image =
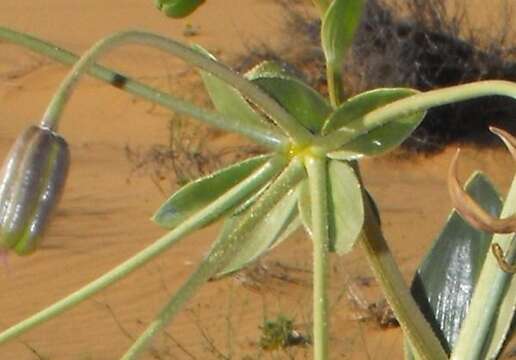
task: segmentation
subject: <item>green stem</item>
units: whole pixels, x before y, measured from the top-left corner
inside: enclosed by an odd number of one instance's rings
[[[494,359],[501,347],[510,326],[516,303],[516,297],[514,297],[514,274],[508,274],[501,270],[493,254],[489,252],[483,265],[468,311],[452,353],[452,359]],[[516,250],[514,234],[495,234],[492,241],[499,244],[502,248],[508,261],[513,262],[516,257]],[[504,218],[511,216],[516,212],[516,176],[512,184],[500,216]],[[501,306],[508,306],[510,310],[506,312],[501,310]],[[499,319],[500,314],[507,318]],[[493,341],[499,342],[493,345]]]
[[[362,244],[372,269],[379,283],[388,302],[392,308],[404,332],[411,344],[415,352],[418,359],[433,360],[443,360],[448,358],[440,343],[412,297],[409,290],[406,285],[402,275],[384,238],[382,233],[367,197],[364,197],[365,222],[364,224]]]
[[[344,98],[343,92],[342,75],[340,67],[327,62],[326,67],[327,79],[327,83],[330,100],[331,105],[335,109],[341,104]]]
[[[126,276],[131,272],[144,264],[167,249],[185,236],[215,220],[217,215],[231,208],[250,195],[274,176],[285,164],[285,159],[281,157],[275,157],[239,184],[227,192],[225,196],[219,198],[174,229],[137,254],[85,286],[43,310],[0,333],[0,344],[20,335],[34,327],[62,313]]]
[[[285,189],[292,189],[304,176],[303,166],[299,160],[294,158],[290,164],[271,185],[264,195],[255,203],[250,211],[250,216],[243,217],[241,221],[235,224],[231,234],[223,238],[224,241],[216,242],[209,254],[183,285],[172,297],[138,339],[132,345],[122,358],[123,360],[136,359],[139,354],[146,349],[153,337],[162,329],[167,326],[182,307],[206,281],[215,275],[230,261],[240,248],[245,247],[245,241],[248,237],[240,235],[250,233],[264,215],[270,211],[285,194]]]
[[[372,128],[378,127],[392,120],[418,112],[424,111],[430,108],[475,98],[486,96],[492,96],[496,95],[512,97],[516,99],[516,83],[506,81],[490,80],[455,86],[438,90],[434,90],[414,95],[391,103],[369,113],[362,118],[352,121],[347,126],[317,140],[316,144],[323,152],[327,152],[337,149],[344,144],[361,135],[368,132]]]
[[[321,18],[325,16],[324,15],[331,2],[331,0],[312,0],[314,4],[319,10]]]
[[[307,169],[309,182],[310,196],[312,207],[312,240],[314,245],[313,258],[313,332],[314,356],[314,360],[325,360],[329,358],[329,335],[328,296],[329,238],[328,209],[327,164],[325,158],[308,157],[305,161],[305,165]]]
[[[139,31],[128,31],[114,34],[99,41],[87,52],[82,57],[62,83],[48,107],[42,122],[45,127],[56,128],[62,112],[77,82],[81,77],[100,55],[115,47],[128,43],[138,43],[153,46],[169,52],[193,65],[198,67],[205,71],[214,75],[228,83],[248,98],[265,112],[297,143],[304,144],[310,141],[313,136],[276,102],[265,93],[256,85],[235,73],[228,68],[188,47],[172,40],[155,34]]]
[[[280,149],[286,146],[289,140],[277,131],[269,128],[251,126],[254,124],[249,124],[245,127],[240,127],[238,119],[232,119],[225,115],[219,113],[204,110],[189,102],[183,100],[134,80],[107,68],[96,64],[89,67],[88,71],[91,75],[116,87],[134,95],[138,96],[184,115],[191,116],[205,122],[216,126],[225,130],[239,133],[252,139],[257,142],[274,150]],[[5,28],[0,27],[0,39],[17,44],[62,63],[72,65],[78,61],[78,56],[53,44],[34,37]]]

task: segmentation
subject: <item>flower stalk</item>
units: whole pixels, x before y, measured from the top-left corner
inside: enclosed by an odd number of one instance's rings
[[[325,360],[329,358],[329,315],[328,311],[329,307],[328,285],[329,279],[329,227],[328,220],[329,216],[328,209],[328,175],[327,162],[325,158],[310,157],[305,158],[305,165],[308,173],[310,196],[312,207],[312,227],[313,253],[313,333],[314,355],[314,360]]]
[[[74,66],[72,70],[62,83],[49,105],[41,123],[48,128],[57,129],[58,123],[64,108],[75,86],[80,78],[95,61],[98,57],[113,48],[128,43],[139,43],[155,47],[169,52],[195,66],[224,80],[240,92],[273,118],[277,123],[291,138],[295,142],[299,144],[309,143],[313,136],[276,102],[265,93],[257,86],[232,71],[228,68],[188,47],[167,38],[151,33],[139,31],[127,31],[114,34],[98,42],[87,52],[80,59]],[[222,118],[223,122],[228,121]]]

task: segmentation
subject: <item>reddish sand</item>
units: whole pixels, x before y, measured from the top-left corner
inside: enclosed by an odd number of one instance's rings
[[[73,163],[65,194],[42,250],[27,258],[9,257],[9,266],[0,272],[0,327],[4,328],[47,306],[126,259],[164,233],[147,219],[165,198],[148,176],[131,176],[131,166],[123,150],[127,144],[144,149],[167,142],[169,112],[161,109],[151,111],[152,105],[88,78],[80,86],[66,112],[61,129],[71,146]],[[300,232],[263,260],[270,270],[266,274],[247,276],[249,287],[233,279],[207,284],[154,345],[155,351],[143,357],[150,359],[258,359],[260,354],[258,343],[263,317],[273,318],[280,313],[294,317],[297,331],[306,335],[311,316],[310,241]],[[123,7],[114,2],[94,0],[78,5],[62,0],[31,2],[3,0],[0,6],[0,24],[31,33],[81,53],[97,39],[114,31],[130,28],[147,29],[187,41],[195,41],[224,57],[244,51],[251,41],[265,41],[274,46],[280,43],[281,22],[284,15],[273,0],[210,1],[189,20],[172,21],[153,9],[152,1],[125,1]],[[0,359],[46,359],[109,360],[118,358],[153,317],[160,307],[195,267],[215,237],[218,224],[194,234],[132,275],[61,316],[0,347]],[[380,207],[386,235],[408,280],[447,216],[450,206],[445,183],[447,166],[454,149],[450,148],[436,157],[403,159],[393,156],[362,161],[364,178]],[[365,302],[375,302],[382,297],[375,283],[368,281],[371,274],[359,249],[347,256],[333,259],[331,359],[400,359],[402,355],[402,337],[399,329],[382,330],[373,321],[357,322],[358,307],[349,300],[353,288]],[[14,46],[0,43],[0,158],[4,155],[19,131],[39,118],[67,68]],[[172,89],[180,95],[187,66],[159,52],[131,46],[123,48],[107,58],[106,63],[164,90],[169,90],[168,75],[172,80]],[[465,149],[461,157],[461,174],[464,179],[476,168],[486,171],[504,193],[507,189],[513,173],[512,161],[506,151]],[[266,352],[260,355],[266,359],[311,359],[311,347],[294,347],[288,352]],[[199,28],[199,36],[187,39],[181,34],[187,23]],[[486,10],[471,16],[480,25],[489,26]],[[235,136],[217,136],[216,144],[235,144]]]

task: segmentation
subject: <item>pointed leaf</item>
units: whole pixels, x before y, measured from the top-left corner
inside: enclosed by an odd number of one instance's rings
[[[417,272],[412,285],[412,293],[422,311],[441,341],[448,354],[452,349],[469,306],[475,285],[491,241],[491,235],[473,228],[460,217],[454,210],[450,216],[443,230],[434,243]],[[498,217],[502,206],[500,198],[495,189],[484,175],[477,172],[471,177],[466,186],[466,191],[492,215]]]
[[[269,129],[273,128],[264,117],[257,113],[240,93],[240,92],[215,76],[201,70],[200,73],[206,89],[217,111],[233,119],[237,119],[244,124],[246,123]],[[213,60],[217,60],[213,55],[199,45],[195,45],[193,48]]]
[[[325,99],[316,91],[298,79],[288,73],[275,63],[267,61],[260,64],[247,73],[246,77],[258,85],[281,105],[296,119],[305,127],[314,133],[319,133],[326,118],[332,110],[330,106]]]
[[[352,168],[344,162],[335,160],[329,161],[329,202],[329,225],[330,251],[334,251],[341,255],[350,251],[355,243],[361,230],[363,225],[364,215],[361,188],[357,178]],[[311,235],[311,205],[308,181],[305,180],[298,185],[299,211],[307,232]]]
[[[263,214],[251,232],[238,234],[246,239],[245,246],[240,247],[237,253],[230,262],[216,277],[221,277],[240,270],[256,260],[265,253],[279,240],[283,238],[285,233],[293,230],[290,226],[297,215],[297,197],[295,191],[291,189],[267,214]],[[220,235],[221,239],[216,241],[223,241],[223,239],[231,234],[231,231],[242,218],[249,216],[252,209],[248,209],[248,211],[230,217],[225,221],[223,229]]]
[[[333,0],[326,12],[322,22],[321,33],[321,38],[323,50],[328,63],[340,67],[347,51],[351,45],[361,18],[365,3],[365,0]]]
[[[152,220],[162,227],[169,229],[173,228],[195,213],[226,193],[239,183],[245,179],[266,162],[271,157],[268,155],[263,155],[248,159],[228,167],[194,181],[184,186],[175,193],[166,201],[163,204],[154,215]],[[246,199],[250,194],[246,196],[245,195],[234,197],[240,199],[233,206]],[[260,182],[255,189],[259,189],[264,183]]]
[[[401,117],[382,126],[374,128],[343,145],[342,148],[329,154],[330,158],[343,160],[348,159],[355,159],[364,155],[371,156],[382,154],[400,145],[415,129],[421,122],[425,114],[424,112],[419,112],[403,117]],[[362,120],[363,116],[370,112],[395,101],[419,93],[415,90],[406,88],[384,88],[365,92],[349,99],[345,102],[329,117],[324,126],[323,130],[323,134],[327,134],[334,130],[346,127],[352,129],[359,130],[363,128]]]

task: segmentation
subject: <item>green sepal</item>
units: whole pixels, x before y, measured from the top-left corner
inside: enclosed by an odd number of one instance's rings
[[[323,50],[327,61],[332,66],[336,68],[341,66],[347,51],[352,43],[364,9],[365,0],[334,0],[327,9],[322,21],[321,32],[321,38]]]
[[[290,190],[283,198],[279,199],[276,205],[266,214],[258,214],[259,218],[254,228],[248,233],[239,233],[235,236],[245,237],[246,241],[237,241],[245,245],[240,247],[232,259],[216,277],[219,278],[238,271],[252,263],[267,252],[272,247],[286,238],[296,229],[296,223],[294,221],[298,215],[297,206],[297,196],[294,190]],[[223,241],[230,235],[237,224],[247,217],[257,216],[257,214],[252,214],[252,207],[245,211],[227,218],[217,241]]]
[[[288,112],[306,128],[313,133],[319,133],[327,116],[331,113],[332,109],[325,98],[312,88],[286,71],[279,65],[273,62],[265,61],[255,67],[245,74],[245,77],[255,83],[273,98]]]
[[[411,291],[418,305],[440,340],[445,350],[450,353],[458,336],[465,317],[483,264],[491,242],[492,235],[474,228],[462,219],[454,210],[450,215],[443,230],[437,238],[418,269],[412,284]],[[466,185],[465,190],[487,211],[494,217],[498,217],[502,208],[502,201],[496,190],[483,173],[476,172],[471,176]]]
[[[182,18],[187,16],[194,12],[199,6],[203,4],[205,0],[155,0],[154,3],[157,8],[168,16],[174,18]]]
[[[246,99],[242,96],[240,92],[215,76],[204,71],[199,71],[208,94],[216,110],[232,119],[238,120],[244,126],[249,123],[255,127],[270,131],[274,128],[265,118],[253,109]],[[194,45],[193,49],[213,60],[217,60],[215,56],[210,53],[205,49],[198,45]]]
[[[358,131],[359,135],[344,145],[339,149],[328,154],[329,157],[333,159],[346,160],[355,159],[365,155],[368,156],[373,156],[385,153],[400,145],[417,127],[423,119],[425,112],[413,113],[389,122],[381,126],[372,128],[367,131],[363,132],[365,127],[364,120],[365,115],[392,102],[417,94],[417,90],[406,88],[383,88],[369,91],[360,94],[349,99],[340,106],[327,120],[323,128],[323,134],[327,134],[337,129],[348,128],[350,133]]]
[[[329,160],[328,165],[329,178],[328,191],[329,220],[328,218],[329,230],[330,251],[335,252],[340,255],[344,254],[350,251],[355,243],[362,229],[364,218],[364,213],[362,196],[360,184],[353,169],[347,163],[336,160]],[[311,201],[309,188],[307,180],[303,180],[298,186],[297,192],[298,196],[299,211],[305,228],[310,235],[312,234],[312,226]]]
[[[164,202],[152,218],[153,221],[164,228],[171,229],[175,227],[196,212],[202,209],[218,198],[222,197],[235,186],[249,176],[267,161],[271,155],[261,155],[243,161],[220,170],[214,173],[198,179],[185,185],[172,195],[169,199]],[[230,209],[246,200],[251,194],[243,195],[241,196],[235,196]],[[214,220],[226,213],[221,211]],[[265,184],[261,183],[255,187],[258,189]]]

